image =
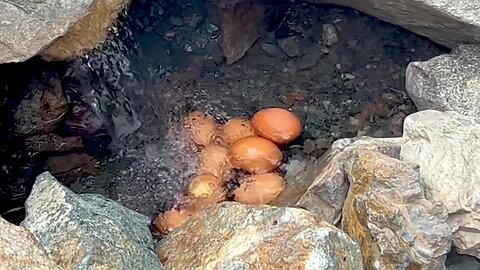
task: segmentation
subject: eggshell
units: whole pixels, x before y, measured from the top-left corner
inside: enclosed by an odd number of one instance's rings
[[[227,145],[231,144],[239,139],[246,137],[255,135],[255,131],[251,122],[247,120],[237,118],[233,118],[223,125],[220,132],[220,137],[223,142]]]
[[[198,198],[204,197],[217,196],[223,192],[223,188],[222,183],[220,179],[214,176],[209,174],[201,175],[194,178],[190,184],[188,190],[191,195]]]
[[[299,137],[302,131],[302,124],[298,117],[288,110],[280,108],[266,108],[257,112],[252,119],[252,123],[256,133],[260,136],[265,138],[277,144],[281,144],[282,145],[287,144]]]
[[[237,168],[246,170],[248,172],[257,174],[270,172],[277,168],[281,163],[283,159],[283,154],[277,146],[269,140],[260,137],[250,136],[238,140],[232,144],[229,150],[229,158],[232,165]]]
[[[162,214],[160,214],[154,219],[153,224],[154,229],[158,232],[162,234],[167,234],[174,230],[182,225],[196,214],[195,210],[191,208],[187,208],[179,210],[175,209],[167,211]]]
[[[204,146],[209,144],[215,139],[217,131],[218,126],[214,119],[210,117],[204,113],[199,111],[195,111],[188,114],[184,120],[184,127],[188,130],[191,135],[192,139],[197,146]]]
[[[218,145],[212,144],[208,144],[202,151],[200,155],[200,163],[199,170],[200,174],[210,174],[218,178],[223,181],[225,181],[231,171],[232,167],[229,160],[228,153],[228,149],[224,147]]]
[[[275,200],[276,197],[285,189],[286,185],[284,180],[281,176],[272,173],[268,173],[264,174],[253,175],[244,180],[238,188],[234,192],[234,197],[235,201],[246,204],[252,204],[257,205],[264,204],[268,204]]]

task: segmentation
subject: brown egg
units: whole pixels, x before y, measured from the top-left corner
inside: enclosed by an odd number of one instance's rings
[[[208,144],[202,151],[200,155],[200,166],[199,170],[200,174],[210,174],[218,178],[223,181],[225,181],[231,171],[232,167],[229,160],[228,155],[228,150],[224,147],[218,145],[212,144]]]
[[[276,197],[286,188],[286,184],[284,180],[281,176],[272,173],[268,173],[264,174],[253,175],[245,179],[243,183],[234,191],[234,197],[235,201],[246,204],[253,204],[257,205],[262,204],[268,204],[275,200]]]
[[[291,142],[300,136],[302,129],[302,124],[298,117],[288,110],[280,108],[267,108],[259,111],[255,114],[252,120],[252,123],[256,133],[260,136],[272,141],[272,142],[283,145]]]
[[[233,118],[223,125],[220,132],[220,137],[223,142],[227,145],[231,144],[239,139],[246,137],[255,135],[255,132],[253,126],[250,121],[242,119]]]
[[[184,121],[184,125],[191,135],[192,139],[197,146],[204,146],[210,143],[215,139],[217,130],[217,124],[214,119],[210,117],[204,113],[199,111],[195,111],[188,114]]]
[[[223,188],[221,180],[219,178],[209,174],[199,175],[193,179],[189,186],[188,191],[192,196],[197,198],[206,197],[219,197],[223,192]]]
[[[187,208],[179,210],[174,209],[167,211],[162,214],[160,214],[155,218],[153,222],[153,226],[156,231],[161,234],[167,234],[174,230],[182,225],[196,214],[196,211],[192,208]]]
[[[283,154],[275,144],[268,140],[260,137],[250,136],[238,140],[232,144],[229,150],[229,156],[231,164],[236,168],[243,169],[251,173],[265,173],[270,172],[278,167],[281,163],[283,159]]]

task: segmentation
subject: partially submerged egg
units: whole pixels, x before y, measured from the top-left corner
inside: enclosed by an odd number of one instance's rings
[[[285,189],[286,185],[284,179],[280,176],[276,174],[270,173],[265,174],[261,174],[255,175],[250,176],[246,179],[241,184],[234,192],[234,197],[235,201],[246,204],[252,204],[257,205],[264,204],[268,204],[275,200],[280,193]]]
[[[195,111],[188,114],[184,120],[184,125],[191,135],[192,139],[197,146],[204,146],[210,143],[215,139],[217,130],[217,124],[214,119],[210,117],[204,113],[199,111]]]
[[[188,190],[189,194],[190,194],[194,197],[198,198],[207,197],[212,197],[217,198],[220,200],[223,193],[223,186],[221,181],[219,178],[209,174],[201,175],[194,178],[190,184]]]
[[[252,123],[256,133],[260,136],[265,138],[277,144],[281,144],[282,145],[287,144],[299,137],[302,131],[302,124],[298,117],[288,110],[280,108],[267,108],[259,111],[253,116]]]
[[[243,169],[251,173],[265,173],[270,172],[277,168],[281,163],[283,159],[283,154],[277,146],[269,140],[260,137],[250,136],[236,141],[231,146],[229,150],[229,156],[231,164],[236,168]]]
[[[184,224],[186,222],[196,214],[196,211],[192,208],[179,209],[181,210],[174,209],[170,210],[158,215],[153,222],[153,226],[155,230],[161,234],[167,234]]]
[[[201,174],[210,174],[218,178],[223,181],[227,178],[231,171],[231,165],[228,156],[228,150],[224,147],[218,145],[212,144],[208,144],[202,151],[200,155],[200,166],[199,170]]]
[[[229,145],[242,138],[255,135],[255,132],[253,126],[250,121],[242,119],[237,118],[233,118],[228,121],[221,127],[220,133],[220,137],[223,142],[227,145]]]

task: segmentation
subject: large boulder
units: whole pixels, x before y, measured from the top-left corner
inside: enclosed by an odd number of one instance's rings
[[[190,220],[159,243],[157,250],[160,259],[167,269],[274,269],[356,269],[363,269],[361,256],[358,245],[354,242],[342,231],[302,209],[265,206],[251,206],[228,202],[203,209],[197,217]]]
[[[480,15],[477,10],[480,10],[480,0],[459,0],[455,1],[435,0],[306,0],[306,2],[336,4],[351,7],[376,17],[393,24],[399,25],[417,34],[425,36],[438,43],[448,47],[452,47],[466,43],[480,43]]]
[[[38,176],[31,193],[26,203],[26,211],[27,215],[22,225],[30,231],[43,246],[53,261],[63,269],[135,269],[156,270],[163,269],[154,252],[153,240],[149,228],[150,220],[146,217],[126,208],[115,202],[95,194],[87,194],[77,195],[60,184],[50,173],[46,172]]]
[[[452,50],[451,54],[444,54],[423,62],[413,62],[408,65],[406,72],[406,90],[419,110],[424,110],[455,111],[468,116],[472,116],[478,119],[480,118],[480,46],[472,45],[462,45]]]

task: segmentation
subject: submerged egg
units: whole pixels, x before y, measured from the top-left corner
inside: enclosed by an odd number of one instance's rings
[[[174,230],[182,225],[196,214],[196,211],[192,208],[179,209],[181,210],[174,209],[167,211],[162,214],[160,214],[154,219],[153,224],[154,229],[158,232],[162,234],[167,234]]]
[[[208,144],[202,151],[200,157],[200,167],[199,169],[201,174],[210,174],[218,178],[224,182],[231,170],[231,165],[229,161],[228,154],[228,150],[224,147],[218,145],[212,144]]]
[[[253,116],[252,123],[255,131],[258,135],[278,144],[287,144],[299,137],[302,131],[302,124],[298,117],[288,110],[280,108],[267,108],[259,111]]]
[[[192,196],[197,198],[208,197],[214,197],[220,200],[223,193],[223,188],[222,183],[220,179],[210,174],[206,174],[195,177],[192,181],[189,186],[188,191]]]
[[[270,173],[265,174],[261,174],[249,176],[234,192],[234,197],[235,201],[246,204],[253,204],[257,205],[262,204],[268,204],[275,200],[280,193],[285,189],[286,185],[284,179],[280,176],[276,174]]]
[[[223,125],[220,132],[220,137],[223,142],[227,145],[231,144],[239,139],[246,137],[255,135],[255,132],[253,126],[250,121],[242,119],[233,118]]]
[[[199,111],[195,111],[188,114],[184,121],[184,125],[191,135],[192,139],[197,146],[204,146],[209,144],[215,139],[217,130],[217,124],[214,119],[210,117],[204,113]]]
[[[243,169],[251,173],[265,173],[270,172],[277,168],[281,163],[283,159],[283,154],[277,146],[269,140],[260,137],[250,136],[238,140],[232,144],[229,150],[229,156],[231,164],[236,168]]]

